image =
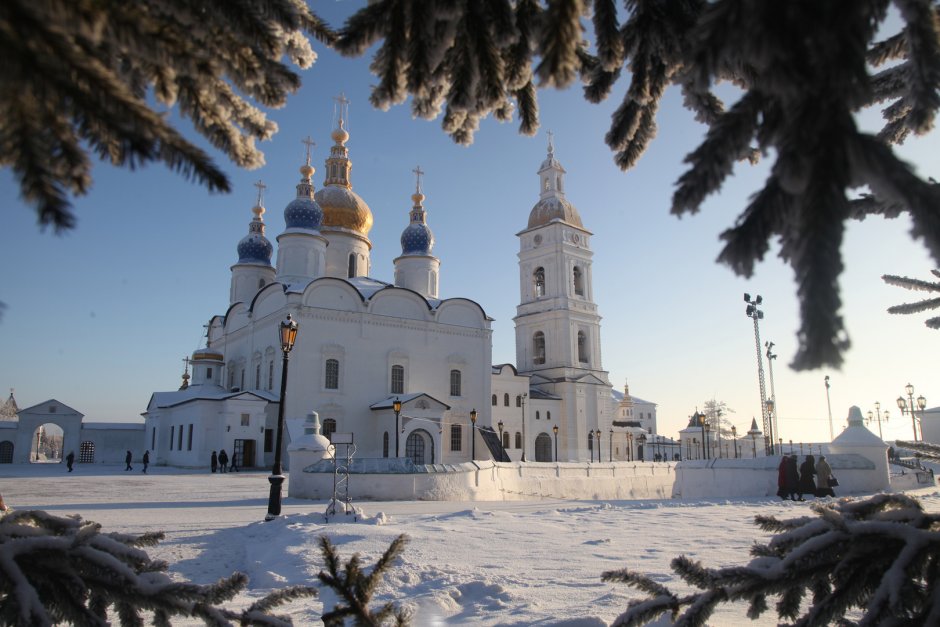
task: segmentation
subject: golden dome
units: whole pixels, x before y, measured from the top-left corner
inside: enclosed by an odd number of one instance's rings
[[[373,216],[371,210],[362,198],[349,188],[337,185],[328,185],[315,192],[315,199],[323,211],[322,229],[341,228],[352,230],[364,236],[368,236],[373,224]]]
[[[551,196],[539,200],[530,212],[528,223],[528,229],[545,225],[553,221],[557,220],[577,227],[584,228],[579,214],[576,208],[568,201],[564,198],[559,196]]]

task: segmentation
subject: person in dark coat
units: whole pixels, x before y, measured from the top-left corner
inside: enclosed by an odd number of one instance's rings
[[[233,452],[230,462],[230,471],[235,472],[239,472],[236,461],[237,457],[237,452]]]
[[[142,459],[143,467],[143,473],[147,474],[147,470],[149,463],[150,459],[149,455],[149,451],[145,451],[145,452]]]
[[[223,448],[219,453],[218,458],[219,466],[221,474],[227,472],[228,462],[229,461],[228,456]]]
[[[131,467],[132,458],[132,454],[130,450],[127,450],[126,454],[125,459],[126,466],[125,471],[129,471],[133,470],[132,465]]]
[[[814,478],[816,474],[815,461],[814,456],[807,454],[806,459],[800,467],[799,489],[801,496],[805,494],[810,494],[815,497],[817,493],[817,487]]]
[[[778,490],[777,494],[784,500],[788,499],[789,493],[787,489],[787,466],[789,462],[789,456],[783,456],[778,467]]]
[[[803,500],[799,493],[799,472],[797,464],[797,459],[796,455],[787,456],[786,475],[786,491],[790,498],[795,501],[799,500]]]
[[[211,458],[211,472],[216,474],[218,467],[218,459],[216,451],[212,451]]]
[[[66,457],[66,461],[68,472],[73,472],[74,457],[75,459],[74,452],[70,451]]]

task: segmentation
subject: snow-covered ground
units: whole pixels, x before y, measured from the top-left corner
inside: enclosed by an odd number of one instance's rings
[[[106,531],[128,532],[165,531],[167,539],[148,552],[171,563],[171,573],[197,583],[210,583],[237,570],[247,573],[252,581],[240,604],[288,584],[314,584],[322,565],[316,538],[326,533],[345,558],[358,551],[370,566],[396,536],[405,532],[412,540],[382,589],[379,601],[391,599],[415,610],[415,625],[607,625],[640,593],[623,585],[602,583],[602,571],[627,568],[643,572],[681,592],[686,589],[669,568],[670,559],[681,553],[715,567],[746,564],[750,545],[767,537],[751,522],[758,513],[786,518],[809,514],[808,504],[767,499],[639,501],[413,502],[364,502],[354,504],[362,515],[325,520],[326,503],[285,498],[282,518],[264,523],[269,484],[264,473],[208,474],[151,466],[149,474],[123,471],[123,466],[78,466],[70,475],[61,464],[0,465],[0,492],[8,506],[77,515],[101,523]],[[296,625],[316,625],[327,594],[317,598],[284,606]],[[772,611],[754,624],[746,618],[743,605],[728,605],[713,616],[710,625],[777,624]],[[940,492],[933,487],[915,493],[929,511],[940,511]]]

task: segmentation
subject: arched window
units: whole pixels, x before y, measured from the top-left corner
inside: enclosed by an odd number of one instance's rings
[[[258,289],[260,289],[264,287],[265,283],[264,279],[262,278],[263,279],[259,279]]]
[[[534,288],[536,297],[540,297],[545,295],[545,273],[544,268],[538,267],[535,271],[533,276],[534,278]]]
[[[450,371],[450,396],[461,396],[461,372],[455,369]]]
[[[497,395],[495,394],[493,394],[491,398],[491,405],[493,406],[497,406],[498,402]]]
[[[322,434],[331,441],[332,435],[336,432],[337,428],[337,424],[336,420],[331,418],[326,418],[323,423]]]
[[[574,291],[576,295],[583,296],[584,292],[583,278],[581,269],[576,265],[573,270]]]
[[[272,359],[269,363],[268,373],[267,388],[270,391],[273,387],[273,382],[274,362]]]
[[[502,445],[504,449],[508,449],[510,444],[510,435],[508,431],[504,431],[502,434]]]
[[[400,365],[393,365],[391,369],[391,393],[396,394],[404,394],[404,367]]]
[[[255,379],[255,384],[254,389],[261,389],[260,382],[261,371],[261,367],[260,363],[256,364]]]
[[[546,420],[551,420],[551,416],[550,411],[547,411],[546,414]]]
[[[350,253],[348,260],[348,278],[352,278],[357,276],[357,262],[355,253]]]
[[[325,361],[325,389],[338,389],[339,375],[339,360],[330,358]]]
[[[516,398],[516,407],[522,407],[522,397],[521,395],[517,395]]]
[[[538,420],[540,419],[540,411],[537,410],[535,413],[535,419]]]
[[[510,405],[510,400],[509,395],[510,394],[506,393],[504,395],[504,406],[509,407]]]
[[[543,332],[537,331],[533,336],[533,363],[537,365],[544,364],[546,360],[545,347],[545,336]]]
[[[523,448],[522,447],[522,436],[521,432],[516,432],[515,435],[515,447],[513,448],[519,449]]]
[[[586,336],[583,331],[579,331],[577,337],[578,358],[579,362],[583,363],[587,363],[589,361],[588,354],[588,349],[587,345]]]
[[[383,457],[388,458],[389,456],[389,434],[386,430],[383,435]]]
[[[450,443],[451,451],[462,451],[462,426],[458,424],[453,425],[451,425],[450,436]]]

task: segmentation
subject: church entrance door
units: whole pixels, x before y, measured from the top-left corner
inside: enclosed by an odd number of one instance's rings
[[[417,429],[408,436],[406,443],[406,456],[410,459],[417,465],[425,465],[434,463],[434,453],[433,440],[428,432],[422,429]]]
[[[14,446],[12,442],[8,441],[0,442],[0,463],[12,463],[13,457]]]
[[[550,436],[546,433],[540,433],[535,440],[535,462],[552,462],[552,442]]]
[[[233,461],[237,461],[239,467],[244,468],[255,467],[255,440],[245,439],[234,439],[233,457]]]

